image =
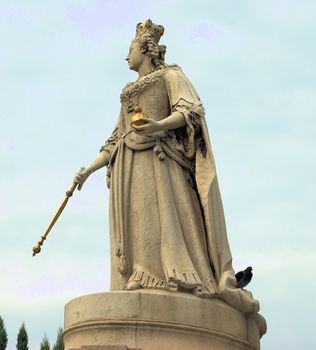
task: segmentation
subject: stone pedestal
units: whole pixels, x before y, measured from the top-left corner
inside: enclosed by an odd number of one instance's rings
[[[187,350],[242,350],[259,349],[260,337],[266,332],[266,324],[264,318],[258,314],[247,317],[218,299],[202,299],[186,293],[170,294],[172,293],[143,290],[136,291],[109,292],[82,296],[72,300],[65,306],[65,315],[64,336],[65,350],[73,349],[90,350],[125,350],[129,349],[154,350],[172,350],[176,349]]]

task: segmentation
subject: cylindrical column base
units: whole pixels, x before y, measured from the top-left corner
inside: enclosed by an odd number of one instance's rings
[[[130,349],[153,350],[190,350],[194,349],[203,350],[258,350],[260,338],[265,332],[266,326],[264,318],[258,314],[247,317],[235,309],[218,299],[202,299],[186,293],[172,293],[142,290],[135,291],[109,292],[82,296],[70,301],[65,308],[65,321],[64,336],[65,350],[75,349],[88,350],[125,350]]]

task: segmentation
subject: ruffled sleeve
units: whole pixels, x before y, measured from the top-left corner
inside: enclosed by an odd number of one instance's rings
[[[122,107],[117,121],[117,122],[111,135],[105,142],[105,144],[101,146],[100,151],[104,151],[108,153],[108,159],[110,159],[112,155],[113,151],[114,148],[124,132],[122,122],[123,118],[122,117]]]
[[[202,152],[206,152],[206,148],[204,146],[204,141],[200,134],[200,127],[201,123],[200,119],[204,117],[204,109],[197,93],[193,86],[187,77],[185,76],[180,67],[174,65],[168,67],[167,71],[164,76],[166,88],[169,100],[171,113],[178,111],[178,112],[182,113],[186,120],[186,127],[174,130],[178,141],[183,147],[183,151],[187,158],[193,158],[195,153],[197,140]]]

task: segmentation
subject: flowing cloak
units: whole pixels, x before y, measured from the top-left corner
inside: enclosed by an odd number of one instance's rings
[[[257,313],[259,309],[259,302],[251,297],[251,293],[236,288],[235,274],[232,265],[232,258],[227,237],[224,213],[218,183],[215,164],[213,156],[203,107],[196,91],[189,80],[177,65],[168,65],[152,74],[152,77],[146,77],[140,82],[138,90],[141,90],[141,83],[150,84],[157,78],[163,78],[168,97],[170,112],[180,111],[186,119],[186,127],[182,128],[182,140],[175,146],[175,138],[167,137],[149,137],[142,143],[135,145],[131,136],[131,130],[127,125],[121,108],[120,117],[112,135],[101,149],[109,152],[108,183],[116,156],[122,143],[126,143],[130,147],[135,150],[147,149],[153,146],[158,155],[171,157],[183,166],[191,169],[195,179],[197,191],[203,214],[208,258],[211,264],[217,286],[217,292],[220,298],[245,314]],[[124,244],[115,253],[121,260],[120,270],[124,273],[125,265]],[[121,97],[129,93],[134,83],[126,85],[127,92],[123,89]]]

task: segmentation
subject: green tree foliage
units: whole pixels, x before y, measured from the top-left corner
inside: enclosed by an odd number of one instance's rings
[[[2,317],[0,315],[0,350],[5,350],[6,348],[8,339],[7,334],[5,327],[5,325]]]
[[[64,350],[64,345],[62,335],[63,329],[61,328],[59,328],[57,334],[57,338],[52,350]]]
[[[17,344],[16,346],[17,350],[28,350],[28,337],[24,322],[23,322],[18,334],[17,339]]]
[[[40,350],[50,350],[50,346],[49,341],[45,333],[44,336],[40,345]]]

